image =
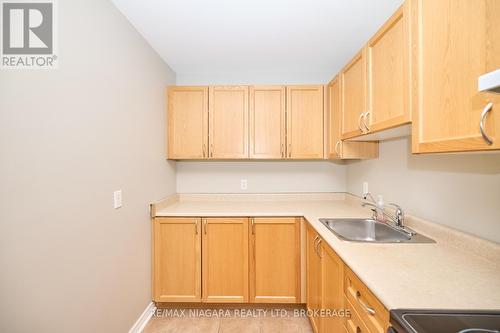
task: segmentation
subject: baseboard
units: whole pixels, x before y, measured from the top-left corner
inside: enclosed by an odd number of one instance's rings
[[[154,303],[155,302],[150,302],[144,311],[129,331],[129,333],[141,333],[146,325],[149,321],[155,312],[156,311],[156,307]]]

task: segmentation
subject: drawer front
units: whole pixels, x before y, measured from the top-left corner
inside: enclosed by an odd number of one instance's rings
[[[348,299],[346,297],[345,304],[346,308],[348,309],[351,315],[350,317],[346,317],[345,322],[345,328],[346,332],[351,333],[370,333],[370,332],[361,319],[351,303],[350,303]]]
[[[344,292],[347,298],[356,311],[360,318],[372,333],[385,333],[389,325],[389,313],[387,310],[370,291],[347,266],[345,271]]]

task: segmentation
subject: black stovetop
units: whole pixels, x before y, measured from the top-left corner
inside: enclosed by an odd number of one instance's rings
[[[500,312],[496,311],[474,311],[452,310],[391,310],[391,324],[397,333],[500,333]]]

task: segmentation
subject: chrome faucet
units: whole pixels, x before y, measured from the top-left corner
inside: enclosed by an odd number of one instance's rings
[[[401,229],[405,229],[404,224],[404,219],[405,215],[402,207],[394,203],[390,203],[387,205],[393,207],[395,212],[392,214],[388,213],[385,209],[387,206],[379,207],[375,202],[375,201],[370,193],[366,193],[364,196],[365,201],[369,195],[370,199],[374,202],[363,202],[360,204],[364,207],[367,206],[371,206],[374,213],[373,216],[374,219],[384,222],[388,220],[392,222],[395,226]]]

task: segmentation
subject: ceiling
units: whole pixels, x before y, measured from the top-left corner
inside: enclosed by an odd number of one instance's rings
[[[259,73],[264,76],[268,73],[286,73],[286,77],[331,78],[363,45],[401,4],[401,0],[199,0],[112,0],[119,9],[177,74],[178,78],[196,76],[213,77],[241,73]]]

